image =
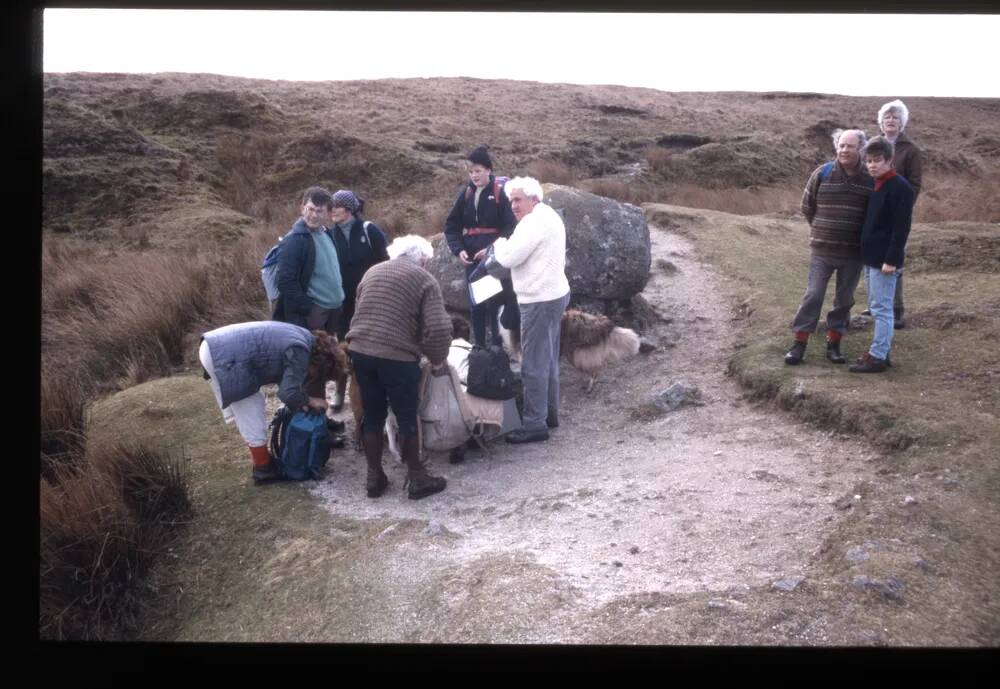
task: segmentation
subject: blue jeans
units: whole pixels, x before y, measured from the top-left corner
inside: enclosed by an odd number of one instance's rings
[[[883,360],[888,357],[893,339],[894,329],[894,298],[897,279],[899,274],[898,270],[890,275],[883,274],[880,268],[865,266],[869,308],[875,321],[873,340],[869,352],[871,356]]]

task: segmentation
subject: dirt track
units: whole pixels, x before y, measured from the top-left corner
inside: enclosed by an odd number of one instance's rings
[[[832,505],[872,475],[872,449],[820,432],[742,401],[738,387],[723,374],[740,329],[711,266],[699,262],[684,239],[651,227],[654,268],[644,296],[664,319],[647,336],[662,347],[603,373],[590,394],[584,392],[585,376],[563,363],[561,426],[548,442],[523,446],[493,444],[488,455],[470,451],[465,464],[448,465],[444,456],[434,457],[435,469],[450,479],[446,492],[421,501],[408,501],[402,490],[404,468],[387,454],[385,462],[392,486],[380,500],[365,498],[363,458],[340,454],[331,462],[332,472],[313,491],[333,517],[332,532],[347,536],[351,545],[336,558],[352,585],[344,594],[336,641],[400,641],[589,643],[633,641],[621,619],[607,611],[642,601],[714,596],[739,608],[743,597],[785,577],[800,575],[843,513]],[[645,421],[631,420],[633,411],[676,381],[699,386],[705,403]],[[655,643],[691,643],[686,638],[655,638]],[[663,270],[657,259],[669,260],[678,270]],[[295,550],[295,541],[278,547]]]

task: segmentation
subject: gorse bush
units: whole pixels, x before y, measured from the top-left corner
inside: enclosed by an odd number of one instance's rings
[[[54,480],[40,480],[40,586],[39,631],[42,639],[103,640],[128,638],[135,630],[143,599],[142,577],[154,560],[176,536],[175,525],[190,514],[185,472],[180,462],[139,447],[113,446],[91,450],[86,459],[87,471],[78,471],[63,465],[53,465]]]

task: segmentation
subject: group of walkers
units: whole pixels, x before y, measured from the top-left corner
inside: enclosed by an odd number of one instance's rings
[[[363,411],[360,433],[367,463],[366,494],[373,499],[382,495],[390,483],[382,467],[383,430],[390,408],[396,417],[409,498],[418,499],[445,490],[446,479],[431,474],[423,462],[418,430],[418,391],[422,373],[420,357],[428,359],[432,375],[447,365],[453,327],[437,279],[424,268],[434,251],[425,237],[405,235],[389,243],[381,228],[361,218],[365,203],[354,191],[311,187],[302,197],[300,217],[280,243],[272,320],[229,325],[204,334],[199,356],[227,423],[234,421],[249,447],[257,484],[283,478],[268,447],[263,385],[278,384],[278,397],[287,407],[327,414],[326,383],[334,382],[333,412],[343,409],[348,370],[356,377]],[[869,350],[850,367],[852,372],[875,373],[888,368],[894,328],[903,327],[902,271],[913,206],[922,181],[920,151],[903,133],[910,115],[905,105],[897,99],[879,109],[880,135],[869,140],[861,129],[834,132],[836,159],[817,168],[806,183],[801,209],[809,224],[811,254],[808,287],[792,323],[795,340],[784,361],[792,366],[802,362],[810,334],[816,331],[829,278],[836,272],[836,295],[826,319],[826,359],[845,364],[839,343],[847,331],[857,283],[864,272],[875,333]],[[469,180],[459,193],[443,227],[448,249],[465,268],[467,281],[487,259],[510,271],[499,293],[482,304],[469,300],[473,342],[482,346],[501,344],[500,325],[520,333],[524,398],[522,427],[505,435],[508,443],[544,442],[558,425],[560,322],[571,291],[565,274],[566,230],[558,213],[543,202],[542,186],[531,177],[497,178],[487,148],[478,146],[467,158]]]
[[[890,353],[894,330],[905,327],[902,279],[906,243],[910,230],[913,207],[922,182],[921,150],[903,133],[910,115],[903,101],[895,100],[881,106],[877,119],[881,134],[868,140],[864,131],[857,129],[834,132],[836,159],[817,168],[807,182],[800,206],[810,226],[811,254],[807,288],[792,322],[794,341],[784,360],[786,364],[797,365],[803,360],[810,335],[816,331],[829,279],[836,274],[834,303],[826,318],[826,358],[836,364],[847,363],[839,346],[849,327],[855,291],[863,273],[868,295],[868,313],[875,322],[872,345],[848,370],[858,373],[879,373],[891,366]]]
[[[337,413],[343,408],[348,370],[356,379],[363,409],[361,436],[367,463],[366,494],[373,499],[382,495],[390,483],[382,467],[383,430],[390,408],[396,417],[402,458],[407,467],[407,497],[419,499],[446,489],[446,479],[430,474],[422,458],[417,423],[421,356],[429,361],[432,375],[446,367],[453,329],[437,279],[424,268],[434,251],[426,238],[408,234],[388,243],[383,229],[361,218],[365,201],[350,189],[331,192],[314,186],[303,194],[299,218],[281,241],[277,264],[277,299],[272,302],[272,320],[229,325],[204,333],[199,356],[227,423],[234,422],[250,449],[255,484],[284,478],[268,447],[263,385],[278,384],[278,397],[287,407],[326,414],[329,405]],[[541,184],[527,176],[500,183],[486,147],[477,147],[467,158],[469,181],[459,194],[444,227],[448,247],[470,276],[491,248],[496,263],[511,272],[500,293],[481,305],[470,301],[473,340],[478,345],[500,344],[500,312],[505,325],[521,331],[524,414],[522,428],[506,433],[508,443],[547,441],[549,429],[558,425],[560,320],[569,300],[569,284],[565,274],[565,228],[558,214],[543,203]],[[332,406],[326,400],[326,383],[336,383]]]

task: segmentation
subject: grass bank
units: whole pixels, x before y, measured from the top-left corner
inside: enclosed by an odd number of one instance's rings
[[[1000,465],[996,461],[1000,438],[1000,232],[996,225],[961,222],[914,225],[906,265],[906,329],[895,331],[891,370],[881,375],[857,375],[825,360],[822,327],[810,343],[803,364],[790,368],[782,359],[791,342],[790,322],[805,289],[808,266],[808,228],[804,220],[777,216],[739,216],[658,204],[644,205],[650,224],[685,236],[693,242],[701,258],[717,267],[731,294],[733,327],[741,333],[727,369],[752,398],[773,404],[807,422],[841,433],[862,435],[883,452],[878,483],[858,487],[861,501],[820,557],[828,572],[847,575],[843,551],[849,544],[878,543],[884,546],[870,562],[873,577],[895,577],[909,581],[908,600],[921,600],[919,610],[900,608],[890,615],[895,619],[918,614],[927,617],[927,625],[906,626],[911,643],[941,643],[934,617],[954,623],[956,636],[995,645],[1000,639],[1000,584],[992,574],[1000,563],[1000,523],[994,506],[1000,490]],[[872,334],[871,324],[850,330],[841,346],[850,361],[867,351]],[[932,567],[935,576],[909,577],[915,567]],[[856,314],[865,308],[864,284],[858,288]],[[833,296],[832,282],[824,307],[829,309]]]

